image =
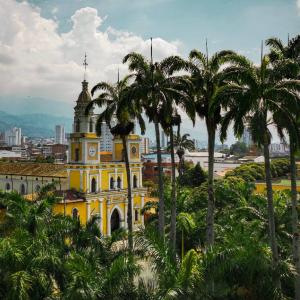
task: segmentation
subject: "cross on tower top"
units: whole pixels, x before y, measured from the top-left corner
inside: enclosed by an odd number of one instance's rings
[[[87,56],[85,52],[85,55],[83,65],[85,70],[84,71],[84,82],[86,79],[86,68],[88,65],[87,60]]]

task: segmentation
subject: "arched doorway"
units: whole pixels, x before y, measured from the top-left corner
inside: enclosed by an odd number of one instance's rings
[[[112,214],[111,215],[111,233],[116,230],[120,228],[120,217],[119,213],[117,209],[114,209]]]
[[[91,191],[92,193],[96,193],[96,180],[97,179],[93,178],[91,184]]]
[[[20,193],[21,195],[25,195],[26,191],[25,190],[25,185],[23,184],[21,184],[20,189]]]

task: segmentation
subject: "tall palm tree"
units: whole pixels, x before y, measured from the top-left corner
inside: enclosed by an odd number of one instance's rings
[[[142,132],[144,134],[145,127],[144,122],[136,107],[129,97],[129,90],[128,83],[129,77],[125,77],[123,80],[119,81],[114,85],[105,82],[101,82],[94,86],[91,91],[92,97],[96,91],[100,91],[99,96],[90,102],[86,108],[87,115],[94,105],[101,107],[105,107],[98,117],[96,127],[97,134],[101,136],[101,124],[105,121],[114,136],[120,136],[123,146],[123,150],[126,169],[127,183],[127,190],[128,206],[127,213],[128,233],[129,231],[128,239],[129,249],[133,250],[133,239],[132,234],[133,230],[132,211],[132,191],[131,184],[130,167],[127,142],[128,136],[134,129],[134,124],[133,120],[137,118],[141,126]],[[116,117],[117,123],[114,127],[111,127],[111,120],[114,115]]]
[[[296,80],[287,80],[286,76],[294,66],[291,62],[289,64],[283,63],[278,63],[272,66],[268,56],[262,57],[261,65],[257,67],[244,57],[238,56],[236,62],[238,65],[225,69],[225,76],[229,82],[220,89],[216,98],[218,103],[222,103],[224,107],[227,111],[222,120],[221,136],[221,140],[226,139],[226,134],[229,124],[233,121],[235,134],[239,137],[243,133],[245,124],[249,125],[250,132],[254,143],[263,148],[265,169],[265,176],[267,191],[269,234],[273,260],[273,267],[277,268],[279,261],[274,215],[272,180],[270,162],[269,146],[272,138],[269,125],[274,125],[280,130],[282,124],[278,123],[278,115],[291,120],[293,111],[297,110],[299,106],[296,91],[300,91],[300,82]]]
[[[176,105],[187,99],[187,90],[183,90],[184,85],[186,87],[188,83],[183,77],[177,76],[173,76],[173,66],[178,61],[178,57],[168,57],[160,62],[153,63],[152,58],[150,62],[144,57],[137,53],[130,53],[124,57],[123,63],[128,63],[129,70],[133,72],[135,79],[134,83],[131,85],[132,97],[136,100],[138,107],[143,107],[145,113],[149,119],[149,121],[154,123],[155,129],[157,152],[157,157],[159,176],[159,231],[162,236],[164,235],[165,220],[164,211],[163,182],[162,164],[160,142],[160,125],[166,126],[170,128],[172,125],[172,116],[174,105]],[[192,102],[185,101],[185,107],[188,112],[192,112]],[[176,196],[173,191],[173,203],[176,203]],[[176,224],[176,214],[173,219]]]
[[[185,150],[187,150],[191,151],[195,149],[195,145],[193,140],[189,139],[190,134],[183,134],[182,136],[179,134],[177,134],[174,138],[174,146],[177,150],[176,151],[177,156],[178,154],[179,162],[179,169],[178,167],[179,173],[179,177],[181,177],[183,173],[184,169],[184,158]]]
[[[286,128],[289,134],[290,148],[291,179],[292,216],[293,238],[293,257],[294,263],[297,273],[295,277],[295,299],[300,300],[300,248],[299,231],[298,226],[299,218],[297,208],[297,169],[295,159],[295,152],[299,149],[298,134],[296,130],[299,127],[294,125],[299,118],[297,117],[293,120],[291,125],[288,119],[285,118],[278,121],[283,121],[283,128]],[[270,46],[270,53],[269,55],[272,61],[275,65],[277,61],[285,61],[287,64],[290,59],[298,64],[298,68],[293,68],[292,73],[288,75],[290,78],[299,79],[300,55],[300,34],[291,40],[290,39],[285,47],[281,40],[276,38],[271,38],[266,41],[266,45]]]
[[[222,84],[222,75],[225,63],[231,62],[232,58],[236,55],[233,51],[221,51],[216,53],[209,58],[208,56],[208,52],[205,54],[197,50],[192,50],[189,55],[189,61],[178,60],[177,64],[172,65],[177,70],[184,69],[190,73],[190,80],[193,86],[193,101],[196,114],[201,118],[205,120],[208,136],[208,205],[206,221],[206,243],[208,247],[214,244],[214,210],[215,206],[214,185],[214,159],[215,137],[216,130],[221,118],[221,105],[213,105],[215,102],[215,96],[218,89]]]

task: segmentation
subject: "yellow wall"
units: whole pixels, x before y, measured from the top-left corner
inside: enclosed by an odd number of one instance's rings
[[[75,150],[78,149],[79,149],[79,160],[82,160],[82,146],[80,142],[72,142],[71,147],[71,160],[74,161],[75,161]]]
[[[121,142],[119,143],[115,142],[114,145],[115,160],[120,161],[123,159],[123,146]]]
[[[290,186],[286,185],[277,184],[273,184],[272,187],[273,190],[276,191],[290,190]],[[266,184],[264,183],[257,183],[256,182],[255,187],[256,192],[261,193],[265,192],[266,190]],[[300,192],[300,186],[297,186],[297,191]]]

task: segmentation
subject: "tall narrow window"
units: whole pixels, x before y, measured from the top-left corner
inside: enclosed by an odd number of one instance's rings
[[[117,179],[117,188],[120,189],[121,189],[121,179],[119,176]]]
[[[110,189],[114,189],[114,179],[112,176],[110,179]]]
[[[92,193],[96,193],[96,180],[94,177],[91,182],[91,191]]]
[[[74,219],[78,219],[79,217],[79,213],[77,208],[73,208],[72,211],[72,218]]]
[[[137,188],[138,184],[137,183],[137,177],[135,174],[133,177],[133,188]]]
[[[26,191],[25,189],[25,185],[23,184],[21,184],[20,189],[20,193],[21,195],[25,195]]]
[[[89,130],[91,133],[94,132],[94,127],[93,120],[90,120],[89,127],[90,127]]]
[[[139,212],[136,208],[135,213],[135,221],[138,221],[139,219]]]
[[[6,183],[5,189],[6,191],[10,191],[10,184],[8,183]]]

